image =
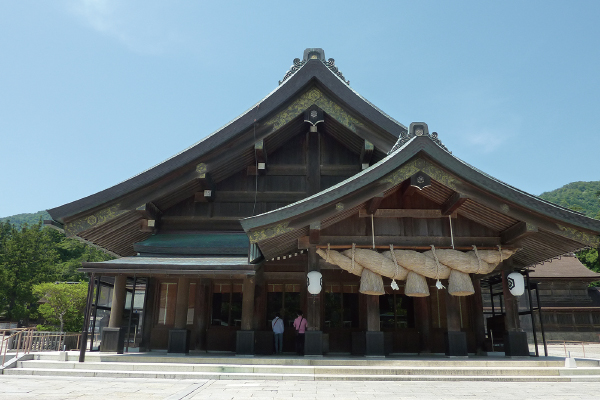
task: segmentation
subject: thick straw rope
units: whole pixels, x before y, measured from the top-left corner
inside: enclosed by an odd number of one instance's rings
[[[494,250],[478,250],[476,245],[472,245],[473,250],[466,253],[454,250],[436,250],[434,245],[430,245],[432,250],[423,253],[419,253],[412,250],[394,250],[394,246],[390,244],[390,252],[381,254],[376,251],[364,249],[357,249],[355,242],[350,249],[341,253],[334,251],[328,243],[327,249],[317,249],[317,253],[327,262],[339,265],[343,269],[361,277],[364,269],[370,269],[373,274],[386,276],[392,279],[392,288],[398,290],[396,279],[406,280],[408,288],[408,273],[412,272],[420,276],[422,281],[417,282],[421,287],[425,282],[423,277],[427,276],[436,280],[436,286],[439,290],[444,288],[440,280],[441,275],[443,279],[448,278],[454,295],[465,295],[472,294],[473,289],[468,286],[464,277],[470,273],[484,274],[493,270],[498,265],[517,251],[510,249],[503,249],[498,245],[498,253]],[[426,292],[416,291],[414,296],[424,295]],[[369,284],[374,285],[378,283],[369,277]],[[388,257],[388,262],[381,257]],[[448,277],[448,272],[453,278]],[[413,276],[412,282],[416,282]],[[374,292],[379,290],[368,290]],[[421,267],[419,263],[424,263]]]

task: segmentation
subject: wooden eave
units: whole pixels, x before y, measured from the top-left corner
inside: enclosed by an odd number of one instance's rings
[[[73,219],[105,209],[107,205],[120,204],[120,208],[127,207],[132,208],[142,204],[144,200],[155,196],[155,192],[161,188],[165,195],[193,178],[195,165],[205,156],[210,157],[210,153],[216,150],[231,148],[231,143],[241,136],[253,137],[268,136],[273,130],[271,126],[262,125],[272,115],[310,87],[317,87],[354,115],[358,115],[371,130],[366,132],[361,127],[359,135],[367,133],[375,133],[375,137],[368,139],[383,151],[389,151],[398,136],[407,131],[406,127],[391,118],[360,96],[332,72],[320,60],[309,60],[300,70],[253,107],[227,125],[194,145],[162,163],[112,187],[73,202],[48,210],[54,220],[64,224]],[[166,178],[170,184],[156,186],[157,182],[163,182]]]
[[[119,259],[101,262],[84,262],[78,271],[100,273],[106,275],[128,274],[161,275],[187,275],[197,277],[208,277],[225,276],[236,279],[255,275],[261,264],[249,264],[246,257],[213,257],[208,256],[204,257],[126,257]]]
[[[280,252],[293,250],[290,241],[307,234],[308,225],[333,219],[339,220],[342,212],[346,217],[364,207],[371,198],[383,192],[388,192],[418,171],[423,171],[432,178],[432,185],[422,190],[421,194],[441,205],[455,193],[465,196],[466,200],[458,209],[459,214],[501,233],[523,221],[536,226],[536,232],[522,238],[520,245],[522,249],[513,257],[518,264],[531,265],[588,246],[597,246],[599,242],[600,222],[528,194],[495,179],[468,165],[441,148],[427,137],[416,137],[379,163],[339,184],[306,199],[268,213],[241,220],[241,224],[252,242],[258,243],[267,258]]]

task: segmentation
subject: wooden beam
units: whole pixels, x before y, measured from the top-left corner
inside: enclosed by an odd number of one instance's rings
[[[361,167],[354,165],[321,165],[320,172],[321,176],[351,176],[356,174],[361,171]]]
[[[314,222],[316,223],[311,223],[309,227],[309,241],[311,244],[315,244],[319,243],[320,234],[321,226],[320,222]]]
[[[467,197],[457,192],[456,192],[448,198],[441,207],[442,215],[448,215],[454,213],[467,199]]]
[[[538,227],[532,224],[524,222],[520,222],[505,230],[501,234],[502,244],[512,244],[520,242],[521,240],[538,232]]]
[[[140,225],[140,231],[150,233],[154,232],[155,229],[155,225],[156,221],[152,219],[142,219]]]
[[[256,159],[256,165],[259,174],[266,174],[267,153],[263,139],[256,142],[254,147]]]
[[[137,210],[141,216],[147,219],[158,219],[158,218],[162,213],[162,211],[152,202],[148,202],[136,208],[136,212]]]
[[[215,194],[214,190],[207,189],[194,193],[194,202],[210,202],[214,201],[216,192]]]
[[[201,185],[203,190],[195,193],[194,198],[194,202],[202,202],[213,201],[215,192],[214,184],[212,179],[208,171],[208,167],[205,163],[201,163],[196,165],[196,171],[198,175],[198,179]]]
[[[309,195],[304,192],[259,192],[255,193],[251,191],[220,191],[215,193],[214,197],[215,201],[227,203],[244,202],[253,202],[256,198],[256,202],[292,203],[303,199]]]
[[[269,166],[266,170],[265,175],[270,176],[307,176],[307,169],[306,165],[279,165],[269,164]],[[257,166],[253,165],[247,167],[247,175],[252,176],[256,175],[257,171]]]
[[[430,249],[431,245],[442,248],[452,248],[452,241],[450,237],[442,236],[375,236],[375,248],[389,248],[391,243],[396,248]],[[329,244],[331,248],[342,249],[350,248],[353,243],[358,247],[363,248],[372,248],[373,244],[373,240],[371,236],[326,236],[320,235],[316,248],[326,248]],[[455,235],[454,240],[455,249],[461,249],[472,250],[472,245],[476,245],[479,248],[497,249],[497,245],[501,244],[500,237],[456,237]],[[306,249],[312,246],[308,235],[298,238],[298,249]]]
[[[366,209],[365,211],[370,215],[375,213],[379,207],[384,197],[384,193],[381,193],[371,199],[367,204]]]
[[[377,209],[373,216],[377,218],[409,218],[432,219],[442,218],[444,216],[440,209]],[[368,206],[367,205],[367,209],[363,209],[359,210],[359,217],[370,217]],[[457,213],[451,214],[452,218],[457,218]]]
[[[262,139],[258,141],[257,141],[254,146],[256,157],[257,162],[262,162],[266,163],[267,161],[267,152],[265,146],[264,140]]]
[[[361,156],[360,154],[361,165],[364,167],[365,163],[367,167],[370,165],[372,157],[374,150],[374,145],[370,142],[366,140],[365,140],[361,149]],[[366,168],[361,168],[361,169],[365,169]]]

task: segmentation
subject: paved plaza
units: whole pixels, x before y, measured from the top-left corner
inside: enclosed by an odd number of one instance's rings
[[[115,379],[97,378],[26,376],[0,376],[0,399],[35,399],[39,400],[52,399],[142,399],[146,400],[157,399],[208,399],[212,400],[229,399],[281,399],[294,398],[323,400],[331,398],[344,399],[499,399],[600,399],[600,384],[592,382],[565,383],[543,382],[384,382],[312,381],[258,381],[214,380],[170,380],[119,378]]]

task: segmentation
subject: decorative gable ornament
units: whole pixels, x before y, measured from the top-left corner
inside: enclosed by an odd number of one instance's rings
[[[319,123],[324,122],[324,115],[323,110],[322,110],[318,107],[314,105],[310,107],[304,112],[304,122],[308,122],[309,123],[313,126],[315,126]]]
[[[429,133],[428,127],[426,123],[422,122],[414,122],[410,124],[408,133],[402,133],[398,140],[391,150],[387,153],[390,154],[398,149],[403,146],[413,138],[419,136],[423,136],[428,137],[435,143],[444,150],[451,154],[452,154],[444,144],[439,140],[437,132]]]
[[[335,64],[335,61],[332,57],[327,60],[325,58],[324,50],[321,48],[307,48],[304,52],[302,61],[300,58],[295,58],[292,65],[281,81],[279,81],[279,86],[299,70],[310,60],[319,60],[332,72],[345,83],[348,85],[350,84],[349,80],[346,80],[343,74],[339,70]]]
[[[411,186],[417,187],[420,191],[421,190],[431,185],[431,178],[426,174],[421,171],[420,171],[412,176],[411,175],[410,182]]]

